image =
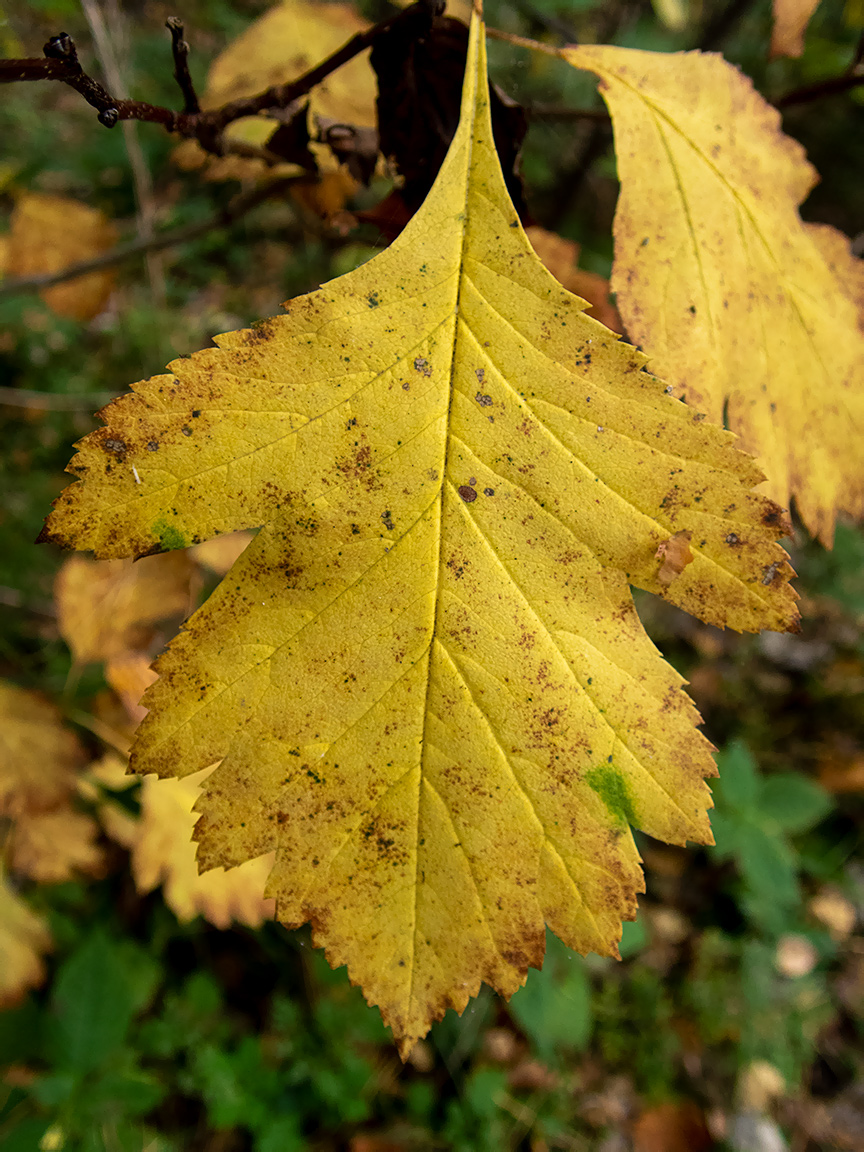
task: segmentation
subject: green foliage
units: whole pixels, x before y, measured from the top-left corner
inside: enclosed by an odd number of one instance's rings
[[[791,835],[809,830],[825,816],[830,807],[829,797],[816,784],[797,773],[783,773],[768,777],[759,776],[753,756],[744,744],[735,741],[717,758],[721,776],[714,788],[716,809],[711,820],[716,843],[712,851],[718,860],[734,860],[739,871],[743,888],[742,902],[750,919],[776,936],[787,926],[790,913],[797,909],[801,898],[794,850],[789,839]]]

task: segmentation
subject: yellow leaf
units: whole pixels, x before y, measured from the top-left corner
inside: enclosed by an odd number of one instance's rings
[[[165,901],[179,919],[185,922],[200,914],[218,927],[227,929],[233,921],[255,928],[274,916],[275,904],[264,896],[265,885],[275,860],[272,852],[229,869],[215,868],[199,875],[192,833],[198,816],[192,808],[211,769],[205,769],[182,780],[164,779],[149,775],[142,780],[141,817],[131,845],[133,875],[139,892],[148,893],[161,883]]]
[[[6,262],[6,275],[18,276],[58,272],[76,263],[96,257],[116,244],[117,230],[101,211],[66,197],[27,192],[17,198],[12,214]],[[84,322],[103,311],[114,283],[114,269],[103,269],[42,290],[40,296],[57,314]]]
[[[694,52],[667,55],[612,47],[584,46],[559,52],[574,66],[595,72],[613,118],[621,189],[615,223],[615,263],[611,282],[628,334],[646,350],[656,370],[672,381],[693,405],[718,424],[726,420],[767,473],[766,493],[787,508],[792,497],[807,528],[830,547],[837,510],[864,515],[864,471],[861,444],[864,431],[864,348],[854,307],[796,210],[817,178],[798,144],[781,133],[779,113],[755,92],[749,80],[719,56]]]
[[[796,619],[785,554],[772,540],[784,525],[780,509],[748,490],[762,475],[725,433],[670,396],[644,368],[645,358],[588,317],[536,258],[508,197],[491,137],[484,42],[474,18],[459,129],[428,200],[391,247],[361,268],[288,305],[286,315],[217,339],[218,347],[177,363],[104,411],[109,426],[83,439],[71,470],[84,480],[62,494],[42,537],[111,556],[263,525],[226,578],[159,660],[133,762],[138,771],[186,777],[221,759],[203,789],[196,832],[201,866],[232,865],[278,850],[268,889],[285,924],[313,923],[314,938],[382,1010],[405,1054],[450,1005],[461,1011],[483,980],[509,996],[543,958],[545,920],[571,947],[615,955],[622,916],[633,916],[642,873],[628,824],[674,842],[710,840],[706,777],[715,769],[694,708],[640,626],[627,583],[647,588],[719,625],[784,628]],[[658,578],[660,544],[690,530],[693,561],[665,588]]]
[[[146,714],[146,709],[139,703],[146,689],[157,679],[156,674],[152,669],[152,661],[149,656],[141,652],[130,651],[108,659],[105,668],[105,679],[119,698],[133,726],[139,724]]]
[[[864,262],[852,253],[850,240],[847,236],[829,225],[821,224],[806,224],[807,231],[817,246],[837,281],[851,301],[857,313],[859,329],[864,333]]]
[[[819,4],[819,0],[773,0],[773,25],[770,54],[772,58],[783,56],[800,58],[804,50],[804,37],[808,23]]]
[[[37,986],[43,981],[45,975],[41,955],[51,947],[51,937],[44,923],[17,895],[9,885],[0,868],[0,1010],[14,1006],[29,988]]]
[[[97,874],[103,865],[103,855],[96,842],[98,831],[95,821],[89,816],[65,807],[45,813],[22,815],[17,821],[11,834],[11,865],[14,870],[39,883],[59,883],[71,879],[74,873]]]
[[[318,3],[313,0],[285,0],[262,15],[215,59],[208,73],[206,89],[201,101],[203,109],[215,108],[234,100],[254,96],[267,88],[297,79],[369,26],[349,3]],[[311,92],[309,100],[310,114],[357,126],[376,125],[375,99],[377,90],[367,51],[335,71]],[[279,124],[269,117],[246,117],[231,123],[225,137],[264,147]],[[256,171],[266,172],[259,162],[231,156],[209,161],[209,175],[215,179],[243,178]],[[183,147],[180,164],[192,167],[203,154],[199,146],[187,142]],[[323,160],[323,153],[315,152]]]
[[[55,582],[55,597],[60,631],[70,648],[77,663],[112,659],[133,650],[144,649],[152,638],[155,624],[174,616],[187,615],[192,606],[192,590],[196,567],[183,551],[166,555],[148,557],[136,562],[120,560],[100,562],[81,557],[71,557],[62,565]]]
[[[534,224],[528,228],[526,233],[536,253],[560,283],[575,295],[580,296],[591,306],[591,315],[613,331],[622,333],[623,329],[616,309],[609,299],[610,286],[608,281],[601,276],[578,267],[579,246],[574,242],[563,238]]]
[[[59,806],[75,789],[77,773],[84,761],[83,750],[74,734],[63,725],[59,711],[40,695],[0,682],[0,815],[15,818],[26,812],[41,812]]]

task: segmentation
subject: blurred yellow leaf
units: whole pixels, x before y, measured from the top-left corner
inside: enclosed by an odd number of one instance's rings
[[[142,652],[125,652],[108,659],[105,668],[105,679],[118,696],[133,726],[139,724],[146,714],[146,709],[139,703],[145,691],[156,679],[156,674],[152,669],[152,659]]]
[[[804,50],[804,36],[809,22],[819,3],[819,0],[773,0],[773,25],[770,54],[772,58],[783,56],[800,58]]]
[[[69,797],[76,785],[76,776],[84,761],[84,753],[75,735],[64,726],[59,711],[41,695],[0,682],[0,815],[16,818],[26,812],[42,812],[56,807]]]
[[[279,850],[269,889],[285,924],[312,922],[315,940],[379,1006],[405,1054],[449,1006],[461,1010],[483,981],[509,996],[543,958],[546,923],[573,948],[615,955],[622,917],[632,917],[642,878],[630,824],[676,843],[709,840],[707,777],[715,768],[695,710],[641,627],[627,585],[644,587],[714,623],[746,629],[795,626],[785,553],[773,542],[785,523],[781,510],[748,490],[762,475],[726,434],[668,395],[639,353],[589,317],[533,253],[508,196],[492,140],[484,44],[474,17],[459,129],[428,199],[389,250],[250,330],[218,336],[218,347],[177,362],[106,409],[107,426],[84,439],[70,471],[84,478],[61,495],[42,537],[113,557],[262,525],[222,583],[158,663],[132,762],[138,771],[184,778],[156,799],[175,814],[154,822],[153,839],[193,801],[179,786],[220,761],[204,783],[195,835],[202,867],[236,865]],[[658,547],[682,531],[691,531],[692,561],[664,586]],[[161,840],[140,865],[139,883],[155,883],[168,850]]]
[[[248,530],[213,538],[196,545],[190,550],[190,554],[196,562],[220,577],[226,574],[254,537]]]
[[[4,1009],[15,1005],[29,988],[37,986],[43,981],[45,973],[41,955],[51,948],[51,937],[46,925],[20,898],[9,885],[0,867],[0,1009]]]
[[[94,875],[102,869],[103,855],[97,843],[98,828],[92,817],[66,807],[46,813],[24,814],[17,820],[11,833],[11,868],[39,883],[59,883],[71,879],[75,872]]]
[[[233,100],[254,96],[267,88],[297,79],[369,26],[353,5],[346,3],[318,3],[313,0],[284,0],[264,13],[214,60],[208,73],[206,89],[201,101],[203,109],[215,108]],[[309,94],[309,114],[357,126],[375,126],[376,81],[365,52],[331,74]],[[278,126],[278,121],[265,117],[247,117],[229,124],[225,138],[263,147]],[[209,176],[215,179],[233,179],[268,171],[260,162],[234,156],[207,159]],[[187,168],[205,161],[205,155],[196,142],[184,143],[179,160]]]
[[[117,229],[101,211],[66,197],[27,192],[18,196],[12,213],[7,256],[7,276],[20,276],[58,272],[76,263],[93,258],[113,247],[117,240]],[[40,296],[57,314],[80,321],[89,320],[104,309],[113,286],[115,274],[113,269],[102,269],[42,290]]]
[[[78,664],[112,659],[133,650],[145,649],[152,638],[155,624],[171,617],[186,615],[192,608],[195,566],[185,552],[147,557],[134,563],[130,560],[96,561],[82,557],[70,557],[59,570],[54,589],[60,631]]]
[[[573,66],[595,72],[613,119],[621,191],[615,219],[615,261],[611,283],[628,333],[695,408],[739,434],[742,446],[757,456],[769,480],[763,490],[786,508],[793,497],[807,529],[830,547],[837,511],[864,516],[864,347],[855,306],[824,257],[812,231],[800,220],[798,206],[818,179],[799,144],[781,133],[779,113],[754,90],[750,80],[717,55],[691,53],[663,54],[612,47],[586,46],[559,50]]]

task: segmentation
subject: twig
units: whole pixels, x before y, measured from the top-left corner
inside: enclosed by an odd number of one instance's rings
[[[85,410],[94,411],[108,403],[117,393],[101,392],[86,394],[72,394],[46,393],[3,386],[0,386],[0,406],[20,407],[32,410],[72,411]]]
[[[135,122],[129,121],[122,125],[125,146],[132,173],[137,211],[139,237],[144,241],[154,235],[156,211],[152,177],[138,139]],[[81,0],[81,4],[91,31],[106,80],[116,95],[124,98],[129,95],[124,86],[112,36],[109,32],[98,0]],[[165,278],[161,260],[151,251],[147,258],[147,269],[151,290],[159,303],[165,304]],[[122,35],[123,17],[117,8],[112,20],[117,36]]]
[[[37,291],[91,272],[115,265],[135,257],[187,242],[203,234],[229,225],[269,198],[285,190],[304,177],[291,176],[278,179],[264,186],[237,195],[219,212],[204,220],[156,233],[148,239],[141,238],[118,246],[94,258],[74,264],[55,272],[41,273],[0,282],[0,297],[17,293]],[[18,389],[6,389],[3,391],[18,393]]]
[[[529,119],[572,119],[593,121],[603,124],[609,124],[611,119],[608,111],[601,109],[572,108],[564,105],[550,105],[537,104],[524,107]]]
[[[178,17],[170,17],[165,23],[172,36],[172,50],[174,61],[174,75],[184,99],[184,112],[190,114],[196,114],[200,112],[200,104],[189,71],[188,64],[189,44],[184,38],[184,25]]]
[[[864,32],[859,39],[849,65],[841,76],[798,88],[788,93],[774,102],[776,107],[780,109],[798,104],[811,102],[825,97],[842,93],[864,84],[864,72],[860,71],[864,57]]]
[[[864,85],[864,74],[851,75],[847,73],[841,76],[832,78],[796,89],[774,101],[775,106],[779,109],[783,109],[796,105],[815,101],[822,98],[839,94]]]
[[[97,111],[100,123],[109,128],[122,121],[135,120],[159,124],[169,132],[197,140],[206,151],[219,155],[224,153],[223,136],[225,128],[237,119],[285,108],[307,94],[333,72],[370,46],[381,36],[403,23],[419,22],[421,27],[444,11],[444,0],[420,0],[396,15],[354,36],[335,53],[299,78],[284,84],[271,87],[256,96],[235,100],[216,109],[194,112],[181,112],[139,101],[116,98],[83,71],[72,38],[63,33],[50,39],[43,49],[46,59],[0,60],[0,83],[51,80],[65,83],[74,89]]]

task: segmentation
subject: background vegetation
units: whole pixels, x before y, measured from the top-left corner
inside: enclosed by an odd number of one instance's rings
[[[547,963],[507,1005],[484,992],[459,1019],[448,1015],[402,1067],[374,1010],[309,945],[308,936],[275,926],[219,930],[200,918],[181,925],[158,893],[138,895],[123,850],[113,845],[102,877],[39,885],[11,874],[30,906],[47,919],[54,942],[45,983],[0,1015],[0,1144],[5,1150],[283,1152],[309,1148],[376,1152],[433,1148],[671,1152],[719,1148],[772,1152],[864,1147],[864,854],[864,534],[842,523],[833,554],[798,536],[789,546],[801,577],[803,633],[744,637],[710,628],[647,596],[638,600],[645,625],[667,658],[687,677],[710,739],[721,749],[713,850],[677,850],[640,837],[648,884],[637,923],[625,926],[621,963],[572,955],[551,937]],[[100,399],[207,343],[211,335],[277,312],[280,302],[356,266],[382,240],[371,224],[346,232],[323,224],[299,199],[284,196],[151,259],[125,262],[106,309],[87,323],[63,319],[31,292],[0,295],[0,658],[0,677],[57,701],[95,758],[104,750],[85,719],[107,691],[100,664],[77,673],[57,625],[51,587],[63,556],[33,544],[76,439],[91,429]],[[489,24],[555,42],[595,40],[662,51],[698,46],[725,52],[769,99],[846,70],[864,24],[861,3],[822,0],[799,60],[768,61],[771,16],[767,0],[721,4],[682,0],[489,0]],[[601,116],[570,116],[564,109],[601,110],[591,77],[493,42],[493,78],[513,97],[533,109],[523,160],[527,203],[537,223],[580,244],[582,267],[609,276],[616,186],[610,128]],[[136,197],[122,133],[102,129],[77,95],[59,86],[29,84],[0,88],[0,229],[24,189],[68,195],[105,211],[127,239],[136,233]],[[131,0],[122,13],[122,74],[135,97],[175,104],[164,20],[181,14],[193,47],[191,70],[202,91],[207,62],[266,8],[259,0],[186,0],[180,13],[156,0]],[[823,177],[804,213],[861,239],[864,228],[864,86],[840,95],[789,106],[783,126],[804,144]],[[136,132],[154,187],[152,202],[159,228],[194,223],[219,211],[238,190],[237,181],[211,182],[171,161],[175,142],[153,125]],[[67,30],[87,52],[91,32],[75,0],[32,0],[0,12],[0,55],[37,55],[48,36]],[[372,204],[388,190],[383,176],[355,202]],[[361,10],[374,21],[390,10],[371,0]],[[120,16],[109,2],[104,15],[116,32]]]

